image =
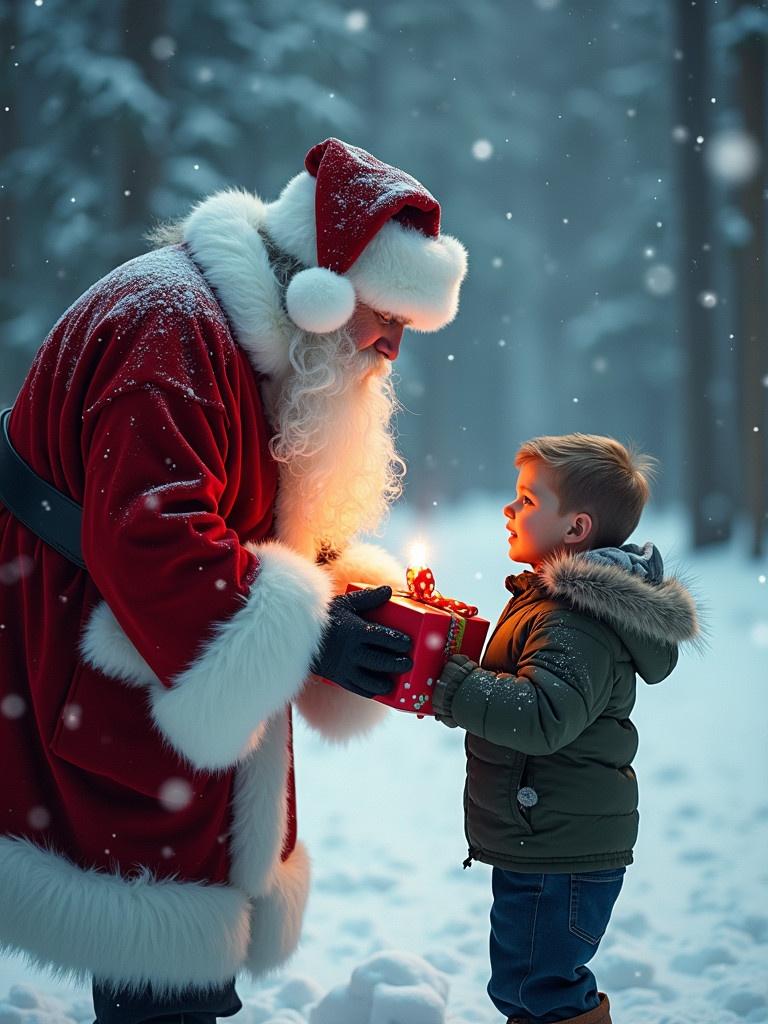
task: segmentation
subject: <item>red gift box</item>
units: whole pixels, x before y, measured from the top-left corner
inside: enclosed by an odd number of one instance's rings
[[[479,616],[466,616],[415,600],[401,593],[395,592],[390,601],[362,615],[367,620],[399,630],[412,638],[412,644],[408,653],[414,664],[409,672],[396,676],[393,689],[387,694],[372,699],[401,711],[415,713],[421,716],[434,714],[432,707],[432,690],[449,656],[460,652],[475,661],[479,661],[490,622]],[[346,592],[362,589],[369,585],[350,583]]]

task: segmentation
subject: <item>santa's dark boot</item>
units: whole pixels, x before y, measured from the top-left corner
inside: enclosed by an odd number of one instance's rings
[[[600,1001],[599,1005],[593,1009],[579,1015],[558,1022],[558,1024],[611,1024],[610,1008],[609,999],[605,993],[598,993]],[[507,1019],[506,1024],[530,1024],[529,1020],[524,1018],[510,1018]]]

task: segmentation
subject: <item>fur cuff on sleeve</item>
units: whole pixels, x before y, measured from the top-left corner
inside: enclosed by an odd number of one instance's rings
[[[214,637],[190,667],[175,678],[172,689],[151,688],[151,710],[154,722],[176,751],[198,769],[211,770],[229,768],[249,752],[261,724],[297,695],[305,680],[325,626],[330,588],[325,572],[283,545],[273,542],[259,546],[247,545],[260,562],[260,569],[245,605],[230,620],[218,624]]]
[[[333,583],[334,594],[345,593],[348,582],[360,582],[372,585],[389,585],[395,590],[403,590],[406,584],[405,570],[390,553],[380,546],[361,542],[349,545],[338,558],[327,564]]]
[[[335,685],[328,685],[312,675],[295,704],[307,724],[331,742],[343,743],[369,732],[386,717],[386,706],[374,700],[360,696]]]

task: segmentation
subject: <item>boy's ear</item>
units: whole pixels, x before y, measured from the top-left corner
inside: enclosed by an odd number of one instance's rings
[[[592,532],[593,524],[593,520],[589,513],[583,512],[575,515],[572,520],[571,524],[566,533],[564,540],[566,544],[573,545],[579,545],[585,542],[589,537]]]

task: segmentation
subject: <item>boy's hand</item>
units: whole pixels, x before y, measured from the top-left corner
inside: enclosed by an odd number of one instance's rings
[[[457,724],[451,715],[451,707],[455,694],[468,675],[478,667],[475,662],[463,655],[458,654],[450,657],[444,667],[433,691],[432,702],[436,720],[450,728],[456,728]]]

